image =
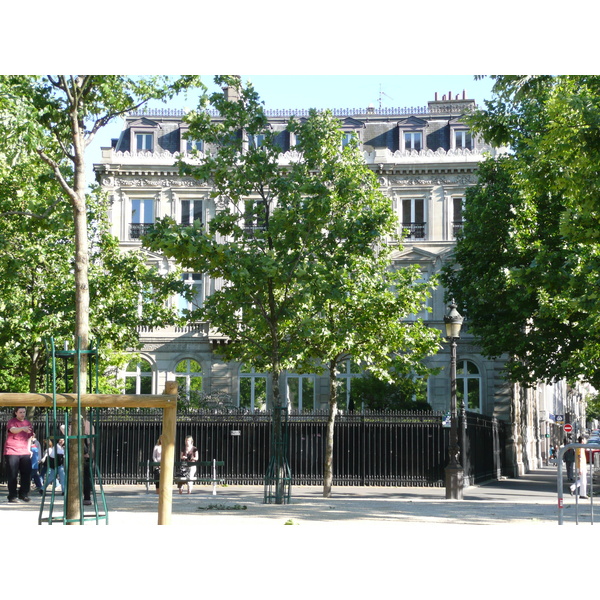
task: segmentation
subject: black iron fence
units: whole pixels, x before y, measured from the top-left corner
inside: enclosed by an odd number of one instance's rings
[[[344,413],[337,416],[335,425],[334,460],[334,485],[425,486],[443,486],[450,430],[443,426],[443,414],[434,412],[402,412]],[[199,461],[219,460],[225,463],[218,473],[227,483],[263,485],[270,454],[271,432],[271,416],[269,412],[252,413],[232,411],[220,412],[197,410],[178,413],[176,441],[176,450],[183,448],[185,437],[191,434],[199,451]],[[104,484],[127,484],[139,482],[145,474],[144,461],[151,460],[153,447],[160,434],[162,426],[162,411],[143,409],[125,411],[106,409],[99,413],[97,459]],[[466,419],[460,422],[459,442],[466,452],[462,453],[465,475],[471,484],[498,477],[504,470],[505,425],[495,419],[468,412]],[[287,423],[288,455],[294,485],[322,485],[327,413],[290,413]],[[43,415],[32,420],[39,439],[43,442],[52,426]],[[0,438],[3,447],[6,433],[4,424],[9,420],[12,411],[0,410],[1,433]]]

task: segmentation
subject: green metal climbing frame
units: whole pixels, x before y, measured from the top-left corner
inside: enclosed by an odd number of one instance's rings
[[[287,457],[288,437],[288,412],[286,407],[280,407],[273,410],[273,418],[271,434],[271,456],[265,477],[264,498],[264,504],[272,503],[283,504],[289,503],[291,498],[291,471]]]
[[[82,355],[88,355],[90,359],[89,364],[95,366],[94,372],[89,368],[90,384],[98,394],[98,349],[91,344],[89,349],[81,351],[79,338],[74,350],[69,350],[66,344],[63,350],[56,349],[54,337],[44,341],[49,364],[46,370],[47,378],[47,392],[53,395],[52,426],[49,422],[50,414],[46,413],[46,421],[48,436],[55,448],[60,438],[65,439],[65,479],[64,500],[62,504],[62,514],[55,510],[57,472],[52,485],[48,509],[48,514],[44,516],[47,494],[47,472],[44,481],[44,487],[38,520],[38,524],[60,522],[66,524],[77,522],[81,524],[93,521],[98,524],[102,521],[108,524],[108,512],[100,473],[95,459],[99,449],[99,428],[98,409],[90,409],[87,416],[88,428],[82,414],[81,399],[82,387],[79,380],[80,367]],[[71,435],[69,424],[69,410],[62,411],[63,421],[61,425],[56,401],[57,389],[57,358],[64,362],[64,392],[68,393],[69,361],[75,361],[72,366],[77,374],[77,413],[81,420],[76,434]],[[68,475],[69,471],[69,440],[76,440],[79,458],[85,455],[90,457],[78,461],[80,517],[76,519],[67,519],[66,509],[69,497]],[[84,506],[84,477],[89,477],[91,490],[90,494],[91,506]],[[99,489],[99,495],[96,489],[96,483]],[[55,460],[58,453],[55,449]]]

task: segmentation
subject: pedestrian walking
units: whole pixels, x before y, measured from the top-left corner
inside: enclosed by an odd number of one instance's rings
[[[574,482],[574,470],[575,456],[575,452],[573,448],[570,448],[564,452],[563,457],[563,461],[565,462],[567,473],[567,477],[569,482]],[[564,443],[565,447],[569,442],[565,437]]]
[[[54,447],[52,440],[47,440],[48,446],[44,457],[48,464],[47,478],[45,483],[45,487],[51,484],[55,487],[56,476],[58,476],[62,494],[64,495],[65,489],[65,482],[64,459],[65,454],[64,447],[65,441],[62,437]]]
[[[34,483],[37,491],[40,495],[43,494],[43,485],[42,478],[39,471],[41,455],[41,446],[34,432],[31,437],[30,446],[31,463],[32,467],[31,475],[31,479]]]

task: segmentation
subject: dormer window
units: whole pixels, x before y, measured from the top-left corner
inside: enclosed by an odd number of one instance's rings
[[[349,145],[354,139],[359,145],[362,143],[361,136],[361,131],[364,130],[365,126],[364,122],[350,117],[347,117],[341,121],[341,133],[340,148],[342,149]]]
[[[473,137],[468,127],[465,123],[462,123],[460,119],[456,119],[450,122],[450,141],[451,149],[456,150],[473,150],[474,145],[473,142]]]
[[[152,152],[154,148],[154,137],[152,133],[135,133],[136,145],[136,151],[148,151]]]
[[[131,124],[130,129],[130,142],[129,147],[130,151],[136,153],[155,152],[157,146],[156,133],[160,128],[160,124],[144,117]]]
[[[423,136],[422,132],[404,132],[404,150],[413,150],[418,151],[422,150],[423,146]]]
[[[186,139],[186,152],[191,153],[195,151],[202,152],[204,151],[204,144],[202,140],[198,140]]]
[[[427,126],[427,122],[422,119],[413,116],[398,122],[399,138],[399,150],[409,152],[420,152],[426,148],[426,143],[425,130]]]
[[[257,148],[261,147],[264,142],[265,138],[265,134],[248,134],[247,136],[249,149],[250,148]]]
[[[454,130],[454,149],[472,149],[472,145],[471,132],[467,130]]]
[[[350,132],[344,132],[342,135],[342,143],[341,141],[342,148],[346,147],[352,140],[355,134]]]
[[[204,140],[195,139],[189,136],[188,124],[180,124],[179,133],[179,152],[182,154],[191,154],[195,152],[204,153],[205,149]]]

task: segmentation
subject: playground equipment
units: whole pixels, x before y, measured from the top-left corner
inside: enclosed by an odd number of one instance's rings
[[[86,350],[81,350],[79,338],[75,350],[69,350],[66,344],[64,350],[57,350],[53,337],[44,341],[46,350],[47,362],[46,376],[47,388],[51,388],[53,400],[52,415],[52,428],[48,423],[49,412],[46,416],[46,429],[55,449],[55,460],[58,460],[57,451],[58,439],[65,439],[65,480],[67,484],[63,490],[64,498],[62,516],[54,515],[56,495],[56,475],[53,480],[50,495],[48,515],[44,516],[47,492],[47,486],[45,481],[38,519],[39,524],[46,522],[50,524],[61,520],[64,525],[77,520],[80,524],[94,520],[97,524],[103,519],[108,525],[108,512],[100,472],[95,459],[99,446],[98,423],[98,409],[91,409],[86,416],[82,413],[81,398],[81,384],[79,377],[82,356],[86,355],[91,359],[88,364],[95,367],[94,372],[90,371],[90,382],[95,374],[95,391],[98,392],[98,349],[92,345]],[[80,418],[75,431],[71,432],[68,409],[62,412],[64,419],[62,427],[58,425],[59,421],[56,401],[57,387],[57,359],[62,359],[64,363],[65,392],[68,386],[69,360],[74,359],[77,376],[77,404],[76,413]],[[77,456],[85,458],[77,460],[78,481],[77,492],[79,500],[79,517],[68,519],[67,508],[70,493],[68,483],[69,476],[70,440],[76,440]],[[88,512],[83,508],[85,487],[92,507]],[[102,507],[100,510],[96,488],[96,481],[99,487]]]
[[[147,394],[111,394],[83,393],[79,384],[77,387],[78,393],[59,393],[54,389],[52,393],[0,393],[0,406],[15,407],[22,406],[29,407],[34,406],[52,408],[55,426],[57,409],[75,410],[81,415],[81,407],[94,408],[120,407],[127,408],[163,408],[162,434],[162,450],[158,510],[158,525],[167,525],[171,523],[172,509],[172,488],[174,464],[177,409],[177,382],[167,381],[165,388],[165,393],[161,395]],[[76,349],[72,355],[68,349],[63,357],[60,351],[54,353],[56,358],[81,360],[82,352]],[[76,439],[80,452],[86,438],[85,430],[81,435],[79,426],[70,439]],[[82,524],[86,520],[85,516],[78,519],[52,518],[49,523],[59,520],[66,524]],[[65,441],[70,434],[67,422],[65,424]],[[81,493],[82,477],[79,477],[80,485],[79,495],[81,512]],[[98,523],[100,517],[99,513],[90,518]],[[108,514],[103,500],[105,514]],[[52,434],[56,439],[56,429]]]
[[[290,504],[291,496],[291,471],[287,457],[288,433],[288,412],[286,407],[278,407],[273,410],[273,423],[271,435],[271,445],[273,453],[268,466],[265,478],[264,495],[264,503]]]

